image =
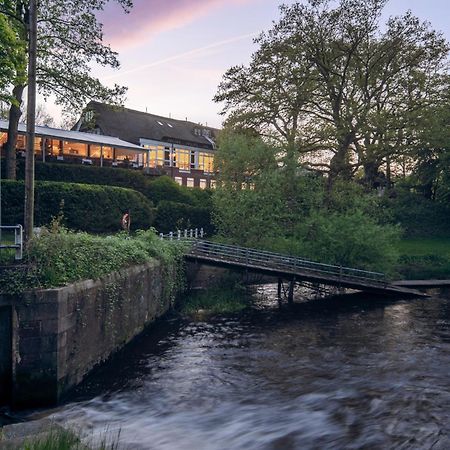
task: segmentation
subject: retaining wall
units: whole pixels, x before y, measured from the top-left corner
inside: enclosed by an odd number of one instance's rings
[[[163,279],[163,269],[157,261],[115,272],[96,281],[88,280],[57,289],[39,290],[27,293],[19,298],[0,297],[0,317],[10,317],[9,323],[10,331],[0,323],[4,335],[9,336],[10,351],[2,350],[3,365],[0,360],[0,380],[11,377],[9,401],[17,408],[45,406],[57,403],[68,390],[80,382],[90,370],[128,342],[159,316],[163,315],[171,306],[172,292]]]

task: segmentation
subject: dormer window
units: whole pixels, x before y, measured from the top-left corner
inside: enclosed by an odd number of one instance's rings
[[[84,118],[86,122],[91,122],[94,118],[94,112],[93,110],[89,110],[85,112],[85,114]]]
[[[194,128],[194,134],[198,136],[201,136],[202,135],[201,130],[200,128]]]
[[[202,136],[207,137],[211,137],[211,130],[207,129],[202,129]]]

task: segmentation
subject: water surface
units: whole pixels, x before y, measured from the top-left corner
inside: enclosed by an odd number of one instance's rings
[[[253,310],[242,315],[220,317],[203,321],[173,320],[161,322],[135,341],[85,381],[66,404],[55,413],[55,419],[83,429],[87,434],[120,431],[120,441],[124,447],[132,449],[192,450],[241,449],[431,449],[450,449],[450,301],[439,298],[397,301],[367,296],[346,296],[297,304],[293,309],[278,309],[276,302],[267,297],[260,299]]]

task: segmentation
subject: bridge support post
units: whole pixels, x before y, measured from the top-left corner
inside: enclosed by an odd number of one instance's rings
[[[291,279],[289,283],[288,300],[288,304],[293,304],[294,300],[293,299],[294,293],[295,279]]]
[[[278,278],[277,298],[279,306],[280,308],[282,304],[282,278]]]

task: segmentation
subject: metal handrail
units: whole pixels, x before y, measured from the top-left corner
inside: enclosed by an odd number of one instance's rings
[[[298,269],[307,269],[316,272],[325,273],[347,278],[380,281],[385,281],[385,274],[378,272],[374,272],[341,266],[331,265],[307,260],[286,255],[252,249],[224,244],[219,244],[208,241],[195,241],[189,255],[196,256],[214,257],[249,264],[254,264],[265,267],[282,268],[291,271]]]
[[[1,235],[1,231],[6,230],[14,230],[14,244],[2,244],[0,239],[0,249],[15,249],[15,260],[21,260],[23,257],[23,229],[22,225],[16,225],[14,226],[0,226],[0,237]]]
[[[340,280],[346,279],[359,280],[368,280],[378,282],[386,282],[386,277],[384,273],[370,271],[342,266],[321,263],[289,255],[228,244],[217,243],[201,239],[205,236],[202,229],[180,230],[166,234],[160,233],[160,239],[177,240],[182,240],[193,244],[187,254],[191,256],[203,256],[209,258],[213,258],[247,265],[252,264],[261,267],[266,267],[286,270],[292,272],[300,269],[304,269],[323,274],[338,276]]]

